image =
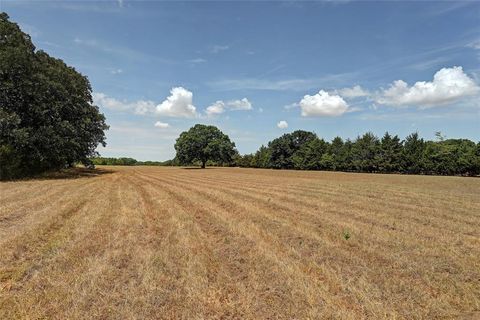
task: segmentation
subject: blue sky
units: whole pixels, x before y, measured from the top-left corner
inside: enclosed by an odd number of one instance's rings
[[[103,156],[127,156],[142,160],[165,160],[174,157],[174,143],[179,134],[196,123],[214,124],[229,135],[241,153],[249,153],[281,134],[298,129],[311,130],[328,141],[337,135],[349,139],[370,130],[380,136],[387,130],[402,137],[414,131],[431,140],[437,130],[451,138],[462,137],[480,141],[480,2],[366,2],[362,1],[296,2],[234,2],[82,1],[0,1],[1,8],[31,36],[36,46],[79,70],[90,79],[96,103],[104,113],[111,128],[107,135],[107,148],[98,149]]]

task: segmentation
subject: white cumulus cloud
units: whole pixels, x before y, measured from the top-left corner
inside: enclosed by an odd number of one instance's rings
[[[171,126],[167,123],[161,122],[162,121],[157,121],[154,125],[155,127],[162,128],[162,129],[164,128],[168,128]]]
[[[286,121],[282,120],[283,121],[279,121],[277,124],[277,127],[281,129],[289,128],[288,127],[288,123]]]
[[[252,110],[252,107],[253,109],[251,102],[246,98],[242,98],[244,99],[236,100],[232,100],[224,102],[225,101],[219,100],[217,101],[211,105],[207,107],[205,111],[209,116],[216,115],[223,113],[228,109],[229,110]]]
[[[420,81],[411,86],[401,79],[393,82],[388,89],[382,90],[376,98],[376,102],[380,104],[396,106],[417,106],[421,108],[427,108],[450,103],[457,101],[465,97],[477,94],[480,90],[479,86],[467,75],[463,71],[462,67],[458,66],[450,68],[443,68],[434,74],[433,81]]]
[[[223,101],[219,100],[220,101],[217,101],[211,105],[207,107],[206,112],[209,115],[215,115],[223,113],[225,110],[225,104]]]
[[[240,100],[232,100],[227,102],[226,104],[229,109],[234,110],[250,110],[252,109],[252,105],[250,101],[246,98],[244,98]]]
[[[93,102],[94,104],[104,108],[116,111],[132,112],[136,114],[143,115],[151,113],[155,110],[155,105],[153,101],[140,100],[132,102],[128,102],[124,100],[120,100],[110,97],[103,93],[99,92],[95,92],[92,94]]]
[[[185,117],[187,118],[196,116],[196,107],[192,103],[193,93],[190,91],[182,87],[173,87],[170,92],[171,95],[166,98],[162,103],[156,106],[156,114],[163,115],[173,117]]]
[[[348,111],[349,107],[347,103],[340,95],[330,94],[324,90],[320,90],[318,94],[312,95],[305,95],[299,103],[301,110],[301,115],[305,117],[324,116],[328,116],[332,117],[341,115]]]
[[[353,86],[355,87],[349,88],[345,88],[338,90],[338,94],[345,98],[351,98],[364,97],[369,95],[368,91],[364,90],[361,86],[357,85]]]

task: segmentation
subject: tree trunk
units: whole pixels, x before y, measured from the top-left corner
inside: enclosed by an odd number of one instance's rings
[[[202,161],[202,163],[201,168],[204,169],[206,164],[206,161]]]

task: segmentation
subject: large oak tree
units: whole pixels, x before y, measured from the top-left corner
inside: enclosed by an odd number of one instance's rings
[[[43,51],[36,51],[29,36],[20,30],[17,24],[10,21],[7,13],[0,13],[0,178],[11,178],[69,166],[79,162],[90,165],[90,157],[96,155],[95,149],[100,144],[105,145],[105,137],[104,130],[108,129],[104,115],[100,113],[98,107],[92,104],[91,87],[88,79],[73,68],[66,65],[62,60],[53,58]]]
[[[218,127],[199,124],[197,124],[187,131],[181,133],[175,144],[176,156],[177,161],[181,164],[191,164],[199,161],[204,169],[208,160],[223,164],[232,162],[237,152],[234,143],[230,141],[229,137],[218,129]]]

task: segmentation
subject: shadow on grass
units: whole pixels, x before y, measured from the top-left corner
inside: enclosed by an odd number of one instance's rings
[[[73,179],[86,178],[92,178],[107,174],[111,174],[115,172],[114,170],[104,169],[97,168],[93,169],[78,167],[73,168],[63,169],[60,170],[47,172],[32,176],[19,178],[20,179],[5,180],[0,182],[17,181],[45,180]]]

